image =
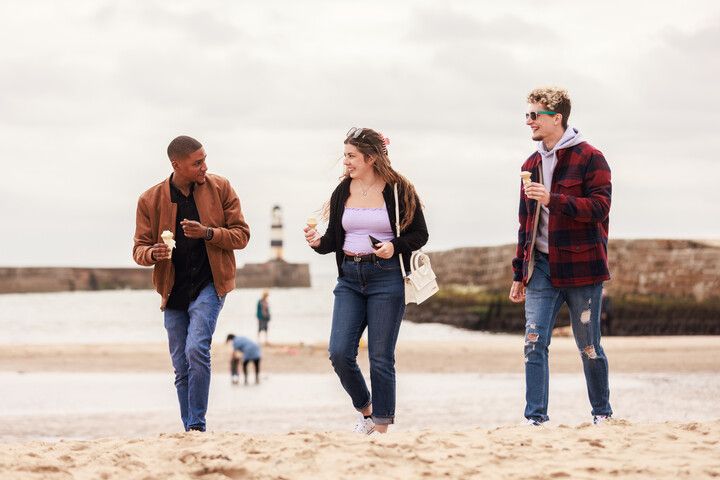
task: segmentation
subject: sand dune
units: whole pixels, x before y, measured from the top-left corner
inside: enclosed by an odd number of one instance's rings
[[[587,423],[576,426],[533,427],[515,426],[489,430],[477,429],[451,432],[421,431],[362,436],[345,433],[299,432],[271,435],[220,433],[165,434],[141,439],[112,438],[90,441],[37,442],[5,445],[0,454],[0,471],[3,479],[96,479],[101,478],[156,479],[192,478],[214,479],[328,479],[381,478],[385,479],[448,478],[518,479],[679,478],[720,478],[720,421],[682,424],[632,424],[618,419],[601,426],[593,426]]]

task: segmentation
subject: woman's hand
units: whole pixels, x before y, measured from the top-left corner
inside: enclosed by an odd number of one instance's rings
[[[303,230],[305,234],[306,241],[311,248],[317,248],[320,244],[320,237],[317,231],[314,228],[306,227]]]
[[[381,258],[386,259],[391,258],[394,254],[394,245],[390,242],[382,242],[380,247],[375,250],[375,255]]]

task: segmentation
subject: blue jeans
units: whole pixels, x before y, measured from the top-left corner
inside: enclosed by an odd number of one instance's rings
[[[602,284],[568,288],[556,288],[551,285],[548,259],[547,255],[535,251],[535,269],[526,290],[525,310],[526,316],[525,352],[526,396],[525,417],[542,422],[549,420],[547,413],[549,392],[548,348],[556,318],[563,303],[567,304],[569,309],[573,334],[582,360],[588,394],[592,409],[592,415],[612,415],[609,400],[608,362],[600,342],[600,325]]]
[[[193,429],[204,431],[206,427],[205,416],[207,409],[211,372],[210,347],[218,316],[223,306],[225,297],[219,297],[212,282],[203,289],[195,300],[191,302],[187,310],[166,309],[164,313],[164,325],[168,334],[169,348],[175,375],[175,382],[183,425],[186,431]]]
[[[372,419],[377,424],[394,424],[396,394],[394,353],[401,322],[405,310],[403,281],[398,258],[385,260],[380,258],[374,262],[357,263],[347,259],[342,266],[343,276],[339,277],[334,293],[335,297],[329,349],[330,360],[344,388],[351,398],[354,407],[359,411],[372,404]],[[368,332],[368,348],[372,397],[356,361],[360,337],[367,326]]]

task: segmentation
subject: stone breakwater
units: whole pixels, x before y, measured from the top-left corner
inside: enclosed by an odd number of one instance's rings
[[[612,280],[605,283],[612,302],[612,322],[603,325],[603,334],[623,335],[720,334],[720,242],[684,240],[610,240],[609,258]],[[467,329],[506,332],[519,332],[524,330],[524,307],[510,302],[507,297],[512,279],[510,262],[515,252],[515,245],[465,248],[431,253],[430,257],[442,291],[420,307],[410,306],[405,314],[408,320],[420,323],[433,322],[444,323]],[[557,326],[570,324],[566,307],[560,311]]]
[[[55,292],[60,291],[126,289],[152,289],[152,268],[100,268],[46,267],[6,267],[0,269],[0,293]],[[238,288],[295,287],[310,287],[309,265],[292,263],[276,260],[264,263],[248,264],[236,271],[236,283]]]
[[[612,239],[609,243],[609,261],[612,278],[606,285],[608,292],[613,296],[634,295],[647,295],[655,297],[691,299],[700,302],[712,299],[720,299],[720,241],[668,240],[620,240]],[[511,260],[515,253],[515,244],[491,247],[470,247],[430,253],[432,264],[442,286],[472,286],[488,292],[508,292],[512,279]]]

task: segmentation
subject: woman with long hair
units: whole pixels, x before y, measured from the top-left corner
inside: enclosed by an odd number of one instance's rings
[[[386,432],[395,415],[395,348],[401,321],[405,311],[404,284],[399,261],[400,253],[408,272],[411,253],[426,244],[428,235],[420,201],[412,183],[392,168],[387,150],[388,140],[381,134],[369,128],[351,128],[344,142],[344,173],[322,214],[328,222],[328,228],[322,237],[310,226],[304,228],[307,244],[320,254],[335,253],[338,271],[329,348],[330,360],[344,388],[351,398],[354,407],[361,413],[354,430],[359,433]],[[368,328],[368,348],[372,396],[356,361],[360,338]],[[395,234],[395,185],[399,191],[400,237]]]

